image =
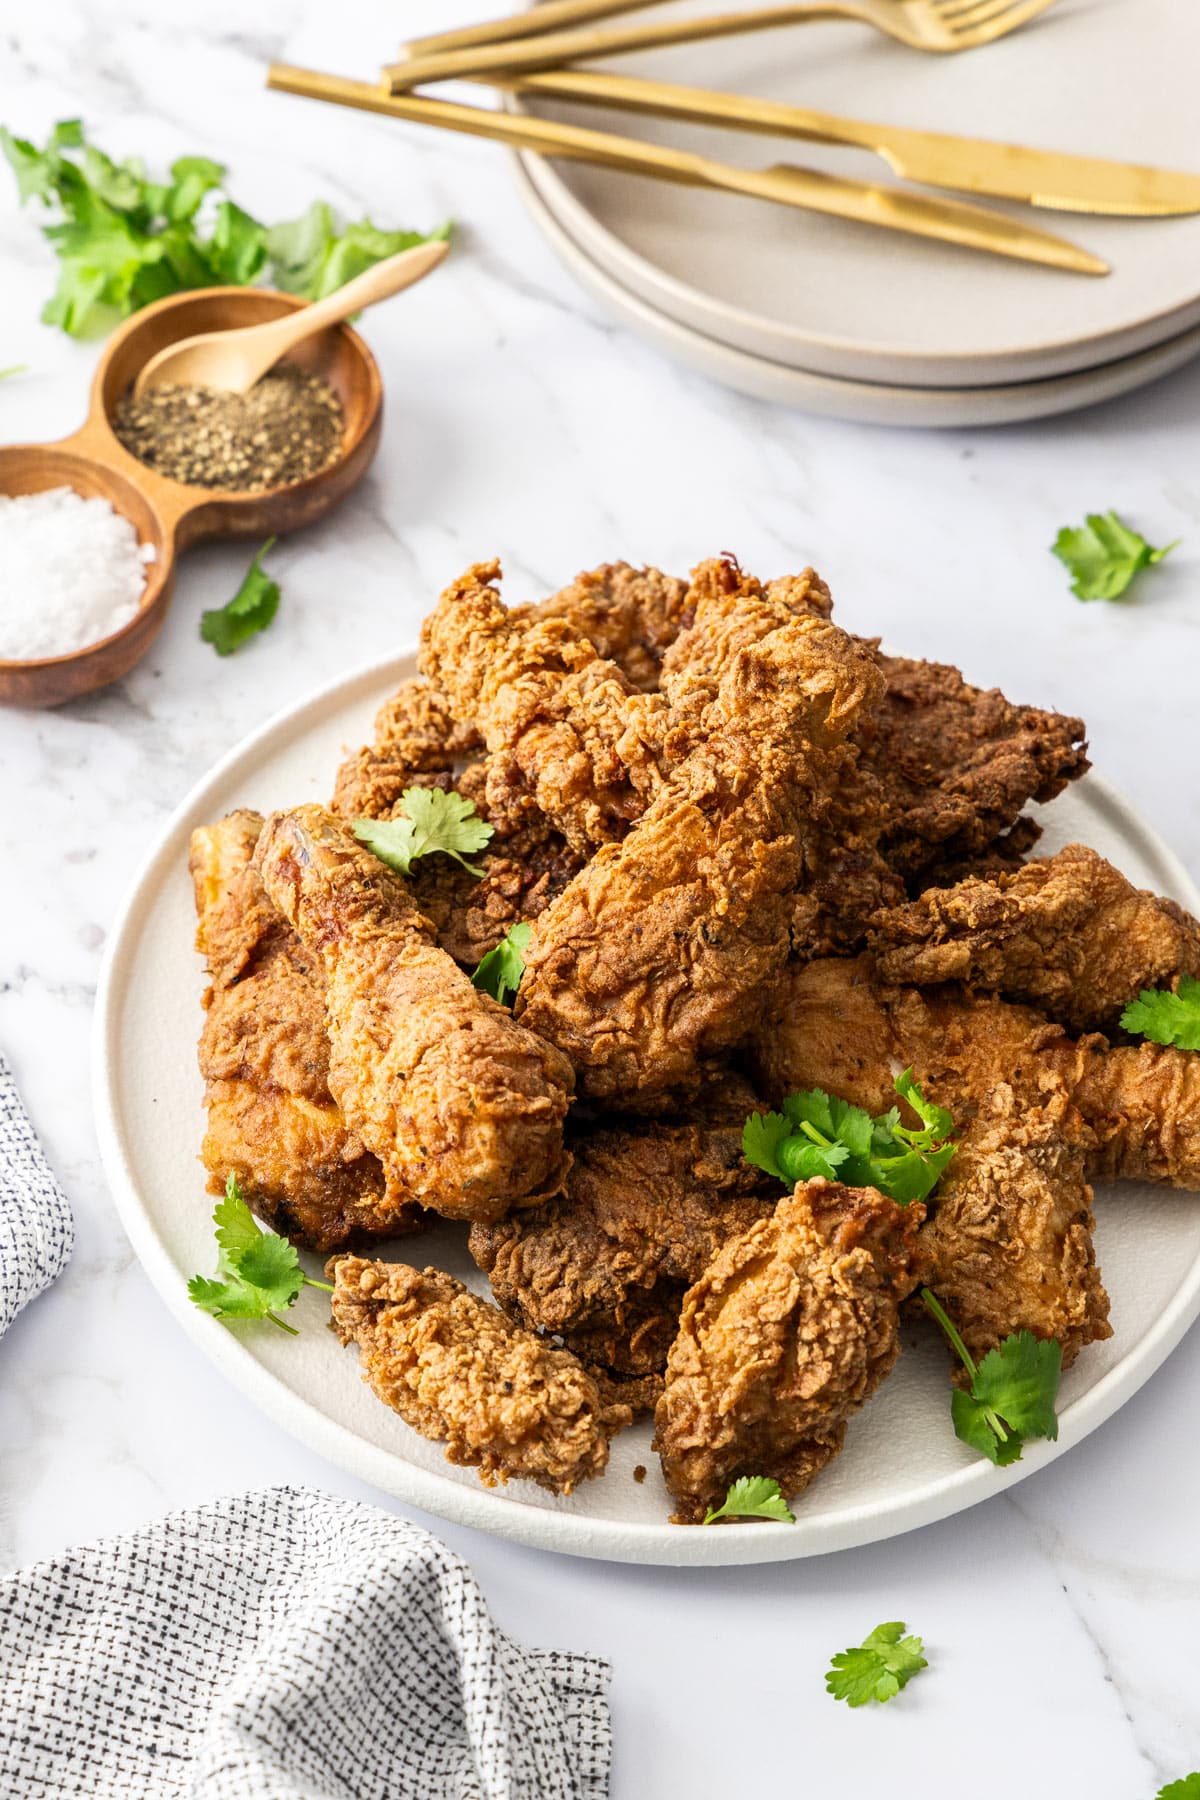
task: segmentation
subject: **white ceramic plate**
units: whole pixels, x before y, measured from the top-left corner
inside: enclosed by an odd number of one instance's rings
[[[738,391],[821,416],[897,427],[960,428],[1013,424],[1067,413],[1117,397],[1169,375],[1200,354],[1200,324],[1159,346],[1101,366],[1053,379],[973,388],[920,388],[853,381],[809,372],[739,350],[680,323],[624,287],[576,243],[547,206],[538,185],[544,162],[528,152],[514,155],[519,189],[535,220],[565,265],[599,302],[632,329],[686,365]]]
[[[560,1501],[525,1483],[487,1491],[472,1470],[455,1468],[374,1398],[359,1378],[356,1356],[325,1329],[325,1297],[306,1289],[295,1307],[298,1339],[260,1323],[230,1327],[197,1311],[185,1295],[186,1278],[212,1265],[211,1202],[197,1154],[203,1128],[202,1090],[194,1056],[204,975],[193,948],[194,918],[186,864],[189,830],[242,804],[265,808],[326,798],[343,748],[365,742],[376,706],[415,668],[411,655],[345,678],[259,730],[219,764],[175,814],[142,869],[113,931],[98,999],[94,1070],[98,1130],[106,1170],[119,1211],[141,1262],[178,1320],[221,1370],[274,1420],[349,1472],[427,1511],[538,1547],[617,1560],[706,1565],[796,1558],[880,1540],[961,1510],[1035,1472],[1100,1425],[1155,1371],[1200,1310],[1200,1205],[1190,1196],[1148,1189],[1099,1195],[1097,1248],[1113,1302],[1114,1340],[1091,1348],[1063,1382],[1060,1440],[1031,1446],[1022,1463],[1003,1473],[970,1453],[950,1430],[946,1356],[931,1332],[916,1332],[891,1379],[851,1426],[846,1452],[797,1504],[795,1527],[745,1524],[706,1529],[673,1527],[645,1422],[616,1439],[607,1477]],[[1134,879],[1200,907],[1200,897],[1173,856],[1105,784],[1091,776],[1051,808],[1050,848],[1078,836],[1114,859]],[[448,1227],[396,1246],[397,1254],[439,1264],[487,1290],[465,1255],[462,1232]],[[631,1479],[638,1462],[650,1469],[642,1486]]]
[[[918,387],[1024,383],[1090,367],[1155,346],[1200,322],[1200,217],[1144,221],[1061,213],[984,200],[1106,257],[1114,271],[1105,279],[1077,277],[752,201],[559,161],[542,164],[536,178],[544,200],[578,244],[624,287],[678,322],[743,352],[820,374]],[[811,24],[611,59],[613,70],[785,101],[861,118],[1200,172],[1194,77],[1200,65],[1200,7],[1175,0],[1062,0],[1043,20],[982,51],[951,56],[920,54],[851,24]],[[754,166],[789,161],[888,183],[893,178],[878,158],[803,142],[692,126],[538,98],[536,111]],[[719,12],[717,0],[685,0],[637,18]]]

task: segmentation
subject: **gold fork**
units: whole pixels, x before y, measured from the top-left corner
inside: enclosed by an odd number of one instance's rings
[[[542,32],[505,41],[410,55],[382,72],[391,92],[403,92],[426,83],[481,74],[538,70],[587,59],[821,20],[851,20],[867,24],[907,46],[927,52],[948,53],[978,48],[1007,35],[1055,5],[1058,0],[794,0],[790,3],[716,15],[621,26],[611,30],[584,28]],[[608,10],[614,0],[597,0]],[[529,16],[535,20],[542,9],[536,8]]]

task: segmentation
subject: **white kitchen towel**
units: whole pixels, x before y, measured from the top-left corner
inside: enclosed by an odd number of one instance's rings
[[[69,1205],[44,1156],[18,1094],[9,1067],[0,1056],[0,1338],[22,1308],[54,1281],[69,1259],[75,1231]]]
[[[34,1567],[0,1583],[0,1792],[5,1799],[185,1800],[605,1800],[610,1747],[606,1663],[587,1655],[522,1649],[497,1630],[468,1566],[430,1533],[379,1509],[306,1489],[278,1488],[204,1506]]]

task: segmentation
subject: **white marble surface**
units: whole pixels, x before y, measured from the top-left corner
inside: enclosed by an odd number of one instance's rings
[[[1139,397],[1047,427],[922,436],[822,423],[736,398],[676,369],[602,318],[560,271],[515,202],[501,152],[262,93],[263,64],[274,55],[366,74],[390,47],[386,8],[289,0],[170,9],[146,0],[63,0],[39,9],[0,0],[0,92],[8,124],[38,138],[59,116],[82,114],[103,146],[160,162],[194,149],[229,161],[238,198],[262,215],[289,216],[318,194],[390,222],[457,219],[460,246],[442,276],[366,324],[389,381],[386,441],[372,477],[331,522],[273,553],[285,598],[272,632],[226,662],[197,639],[198,612],[232,593],[246,557],[221,546],[188,557],[167,627],[148,660],[121,686],[52,714],[1,714],[0,1043],[78,1213],[74,1265],[0,1345],[0,1564],[16,1564],[225,1491],[290,1480],[367,1494],[258,1418],[177,1331],[134,1262],[106,1194],[92,1133],[88,1067],[90,1010],[107,926],[142,853],[191,783],[253,724],[335,674],[409,640],[438,588],[467,561],[500,552],[514,597],[544,593],[579,568],[616,555],[679,567],[724,547],[766,574],[814,561],[833,583],[843,622],[1089,719],[1096,761],[1200,869],[1195,741],[1200,365]],[[613,1660],[617,1800],[715,1799],[760,1790],[842,1799],[890,1789],[938,1800],[1071,1792],[1097,1800],[1150,1800],[1161,1782],[1200,1766],[1194,1626],[1200,1591],[1200,1457],[1194,1435],[1200,1340],[1194,1333],[1149,1387],[1085,1445],[1002,1500],[899,1541],[817,1562],[741,1572],[660,1572],[551,1558],[449,1527],[508,1629],[530,1642],[594,1649]],[[32,372],[0,387],[0,440],[54,437],[76,425],[94,355],[36,324],[52,263],[0,171],[0,365],[25,360]],[[1112,504],[1159,542],[1182,535],[1185,545],[1130,605],[1079,606],[1046,548],[1060,524]],[[893,1616],[925,1635],[933,1667],[892,1707],[852,1714],[822,1692],[827,1655]],[[431,22],[449,11],[430,0],[405,15]]]

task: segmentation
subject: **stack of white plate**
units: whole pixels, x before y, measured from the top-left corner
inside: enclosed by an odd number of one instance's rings
[[[1200,352],[1200,217],[1145,220],[1067,214],[984,201],[1078,242],[1113,265],[1105,279],[1067,274],[736,197],[523,154],[518,159],[521,188],[536,219],[572,272],[612,311],[671,354],[739,390],[818,413],[868,422],[944,426],[1015,422],[1067,411],[1113,397],[1174,371]],[[810,24],[613,59],[613,70],[790,102],[865,119],[1200,172],[1200,6],[1193,0],[1064,0],[1041,20],[986,49],[950,56],[921,55],[854,24]],[[755,166],[788,161],[888,183],[886,165],[863,152],[689,125],[540,98],[520,103],[539,113]],[[709,13],[730,7],[730,0],[689,0],[636,17]]]

